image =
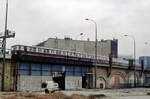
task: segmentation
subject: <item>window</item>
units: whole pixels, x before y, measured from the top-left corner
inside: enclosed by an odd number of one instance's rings
[[[66,66],[65,69],[65,71],[73,71],[73,66]]]
[[[19,70],[18,70],[20,75],[29,75],[29,68],[30,68],[29,64],[25,63],[20,63],[19,66]]]
[[[49,71],[51,70],[51,66],[47,64],[42,64],[42,70]]]
[[[56,52],[53,50],[51,50],[51,54],[54,54]]]
[[[74,75],[73,72],[66,72],[66,75],[69,76],[73,76]]]
[[[48,64],[42,64],[42,76],[51,76],[51,66]]]
[[[81,76],[81,72],[75,72],[74,75],[77,76]]]
[[[41,52],[42,51],[41,48],[38,48],[38,52]]]
[[[81,57],[83,56],[79,53],[78,56]]]
[[[81,67],[77,66],[73,67],[75,68],[75,74],[73,75],[77,76],[81,76]]]
[[[75,66],[75,72],[81,72],[81,67],[77,66]]]
[[[41,74],[41,65],[39,64],[31,64],[31,75],[40,76]]]
[[[16,50],[17,49],[15,45],[13,48],[12,46],[12,50]]]
[[[24,51],[27,51],[27,47],[25,45],[24,47]]]
[[[62,70],[62,66],[54,65],[52,67],[52,71],[57,72],[61,72]]]
[[[86,58],[86,55],[84,54],[82,54],[82,58]]]
[[[39,71],[31,71],[31,75],[36,76],[40,76],[41,74],[41,72]]]
[[[31,64],[31,70],[41,70],[41,65],[39,64]]]
[[[70,52],[70,56],[73,56],[73,52]]]
[[[36,52],[36,48],[33,48],[33,52]]]
[[[77,53],[74,52],[74,56],[77,56]]]
[[[73,76],[74,74],[73,69],[74,71],[74,67],[72,66],[67,66],[65,67],[66,75],[69,76]]]
[[[21,50],[21,46],[19,44],[19,49],[17,50]]]
[[[32,46],[31,48],[30,46],[29,51],[31,51],[32,53],[33,49]]]
[[[51,76],[51,72],[49,71],[42,71],[42,76]]]
[[[49,53],[49,50],[48,49],[44,49],[44,53]]]
[[[27,63],[20,63],[19,65],[19,69],[28,70],[29,70],[29,64]]]
[[[66,53],[67,52],[63,51],[63,55],[66,55]]]
[[[29,70],[19,70],[19,74],[22,75],[29,75]]]
[[[56,54],[60,55],[61,53],[61,51],[57,50],[56,49]]]

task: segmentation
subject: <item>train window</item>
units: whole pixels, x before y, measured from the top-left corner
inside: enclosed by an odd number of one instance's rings
[[[94,59],[95,58],[92,54],[92,59]]]
[[[38,48],[38,52],[41,52],[42,51],[41,48]]]
[[[33,52],[36,52],[36,48],[33,48]]]
[[[61,53],[61,51],[57,50],[56,49],[56,54],[60,55]]]
[[[31,48],[30,46],[29,51],[33,51],[32,46]]]
[[[83,56],[79,53],[78,56],[81,57]]]
[[[70,54],[68,55],[73,56],[73,53],[71,52],[68,53]]]
[[[44,53],[49,53],[49,50],[48,49],[44,49]]]
[[[77,55],[74,51],[73,56],[77,56]]]
[[[92,54],[90,58],[93,58],[93,56]]]
[[[12,47],[12,50],[16,50],[16,47]]]
[[[100,59],[100,56],[97,56],[97,59]]]
[[[76,53],[76,56],[79,57],[79,53]]]
[[[83,56],[81,57],[86,58],[86,55],[84,54],[81,55]]]
[[[63,55],[66,55],[66,53],[67,52],[63,51]]]
[[[53,50],[51,50],[51,54],[54,54],[56,52]]]
[[[90,58],[92,56],[88,55],[87,54],[87,58]]]
[[[19,44],[19,49],[17,50],[21,50],[21,46]]]
[[[24,47],[24,51],[27,51],[27,47],[25,45]]]

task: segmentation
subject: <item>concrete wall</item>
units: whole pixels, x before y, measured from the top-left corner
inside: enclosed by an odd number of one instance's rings
[[[46,80],[52,80],[52,77],[48,76],[19,76],[18,79],[17,90],[20,91],[41,91],[41,83]]]
[[[133,87],[134,83],[134,75],[133,71],[121,69],[112,69],[111,73],[108,77],[107,72],[107,68],[105,68],[99,67],[97,70],[97,88],[104,88],[102,89],[109,88],[122,88],[126,86],[128,84],[132,84],[128,87]],[[52,77],[50,76],[19,76],[17,81],[17,87],[18,91],[40,91],[41,89],[41,85],[42,81],[48,80],[52,80]],[[65,89],[71,89],[73,90],[78,89],[82,89],[82,77],[76,76],[66,76],[65,79]],[[136,73],[136,77],[138,85],[143,85],[144,81],[144,76],[140,76],[140,72],[138,70]],[[93,85],[95,81],[94,80],[94,74],[93,77]]]
[[[68,89],[81,89],[82,87],[82,77],[74,76],[75,77],[71,76],[66,76],[65,81],[65,88]]]
[[[41,91],[41,85],[42,81],[48,80],[52,80],[52,77],[50,76],[19,76],[18,79],[17,90],[20,91]],[[74,76],[75,77],[70,76],[66,76],[65,79],[65,88],[68,89],[81,89],[82,87],[82,77]]]

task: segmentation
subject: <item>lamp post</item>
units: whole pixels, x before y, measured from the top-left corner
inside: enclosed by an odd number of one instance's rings
[[[136,87],[136,46],[135,37],[133,36],[128,35],[124,35],[124,36],[128,37],[127,36],[132,38],[134,42],[134,87]]]
[[[78,37],[83,35],[85,33],[80,33],[80,34],[76,36],[75,40],[77,40]],[[75,42],[75,46],[74,44],[75,51],[77,51],[77,42]]]
[[[92,19],[90,19],[86,18],[85,20],[93,22],[95,26],[95,87],[96,89],[97,81],[97,23]]]

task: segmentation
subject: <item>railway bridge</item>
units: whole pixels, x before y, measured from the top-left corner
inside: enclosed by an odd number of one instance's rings
[[[75,89],[90,88],[94,88],[95,76],[94,68],[95,60],[91,58],[83,57],[72,56],[69,54],[65,55],[53,53],[43,53],[35,51],[27,50],[29,49],[23,50],[19,49],[15,48],[17,49],[12,50],[12,57],[13,63],[12,61],[13,67],[12,65],[14,72],[14,82],[13,86],[15,90],[22,91],[30,90],[33,91],[39,91],[41,87],[40,87],[42,82],[46,80],[53,80],[58,83],[60,88],[63,89]],[[97,62],[97,88],[103,88],[101,89],[110,88],[130,88],[134,86],[134,68],[133,64],[129,64],[129,62],[118,62],[113,60],[116,60],[110,57],[106,59],[98,59]],[[136,65],[136,85],[139,86],[143,86],[145,77],[144,72],[145,72],[143,67],[139,65]]]

